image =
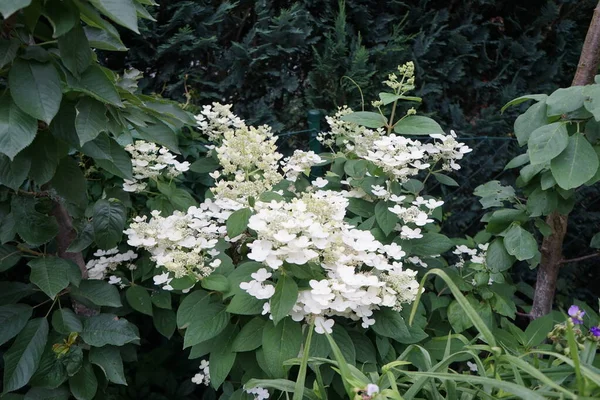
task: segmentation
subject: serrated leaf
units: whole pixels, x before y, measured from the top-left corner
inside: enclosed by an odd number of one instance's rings
[[[13,61],[16,55],[19,48],[20,43],[18,39],[14,39],[7,40],[0,40],[0,69]]]
[[[508,253],[504,245],[502,238],[497,238],[490,243],[486,252],[486,266],[493,272],[502,272],[508,270],[512,266],[516,259]]]
[[[75,126],[81,146],[90,141],[95,139],[102,131],[105,131],[108,120],[106,116],[106,107],[100,102],[89,97],[84,97],[77,103],[76,108],[77,114],[75,120]]]
[[[31,167],[32,160],[23,153],[20,153],[11,161],[9,157],[0,153],[0,184],[8,187],[16,191],[22,185],[28,174]]]
[[[88,202],[87,191],[87,181],[83,173],[76,160],[70,157],[65,157],[60,160],[56,170],[55,174],[49,183],[51,187],[55,189],[58,194],[68,202],[74,204],[82,209],[86,207]]]
[[[151,316],[153,315],[152,310],[152,301],[148,292],[145,288],[138,285],[136,285],[128,288],[126,292],[126,297],[129,304],[133,309],[144,314]]]
[[[96,376],[92,366],[89,361],[86,360],[79,371],[69,379],[69,387],[72,394],[77,400],[93,400],[94,397],[97,391],[98,384]]]
[[[38,318],[29,321],[23,330],[18,334],[16,339],[12,346],[8,349],[4,355],[4,384],[3,388],[4,392],[10,392],[21,388],[27,384],[37,369],[46,345],[49,329],[47,320],[44,318]]]
[[[87,318],[83,323],[83,329],[80,336],[88,345],[95,347],[101,347],[107,345],[123,346],[127,343],[133,342],[139,338],[136,332],[128,321],[111,314],[100,314]]]
[[[121,240],[123,231],[125,227],[127,215],[127,211],[120,201],[100,199],[96,202],[93,209],[93,215],[92,224],[94,232],[94,239],[99,248],[107,250],[116,247]]]
[[[237,354],[232,349],[232,344],[237,334],[238,330],[237,326],[233,325],[229,325],[215,340],[213,345],[215,350],[211,352],[209,357],[210,369],[210,382],[213,388],[218,389],[228,376],[235,362]]]
[[[83,329],[83,324],[77,316],[71,309],[62,308],[55,311],[52,316],[52,325],[55,330],[60,333],[64,335],[68,335],[73,332],[80,333]]]
[[[166,291],[159,291],[157,292],[153,292],[151,296],[151,300],[154,305],[155,306],[159,308],[166,309],[172,309],[171,300],[171,296],[170,292]]]
[[[245,292],[241,292],[234,295],[231,301],[227,307],[226,311],[232,314],[243,315],[257,315],[262,312],[265,301],[257,299]]]
[[[243,233],[247,228],[249,220],[252,215],[252,210],[249,208],[242,208],[232,213],[227,219],[226,223],[227,233],[230,238],[233,238]]]
[[[137,33],[139,33],[137,19],[137,12],[133,0],[89,0],[93,5],[105,15],[116,23]]]
[[[11,209],[17,222],[16,226],[16,230],[19,235],[24,241],[33,246],[39,246],[49,241],[58,234],[58,225],[55,218],[44,215],[35,210],[35,200],[30,198],[19,198],[15,196],[11,203]]]
[[[65,34],[71,30],[77,25],[79,24],[79,12],[77,8],[71,0],[47,0],[44,5],[43,14],[49,21],[53,28],[53,38],[57,38]]]
[[[0,151],[8,156],[12,160],[22,150],[32,143],[37,133],[37,120],[24,112],[14,103],[9,95],[3,95],[0,99]]]
[[[394,127],[394,132],[403,135],[419,135],[442,134],[445,132],[437,122],[430,118],[421,116],[412,115],[404,118],[397,122]]]
[[[28,265],[31,267],[30,281],[37,286],[47,295],[51,298],[54,299],[58,293],[69,285],[68,271],[70,267],[69,266],[68,261],[57,257],[40,257],[29,261]]]
[[[61,83],[59,75],[54,66],[49,63],[41,63],[31,60],[17,59],[10,70],[9,75],[9,86],[11,89],[11,96],[18,107],[26,113],[35,118],[43,121],[49,124],[57,113],[59,109],[62,97]]]
[[[113,139],[105,133],[100,133],[95,139],[89,142],[85,143],[81,149],[83,153],[93,158],[98,165],[109,172],[124,179],[133,179],[132,165],[130,157],[126,151]]]
[[[194,320],[191,321],[185,332],[184,339],[184,348],[186,348],[215,337],[223,331],[229,322],[229,314],[227,313],[223,304],[215,303],[210,303],[198,311],[198,313],[194,315]]]
[[[391,201],[379,201],[375,206],[375,218],[378,225],[386,236],[390,235],[391,232],[393,232],[399,220],[398,216],[390,211],[388,209],[394,205]]]
[[[0,305],[15,303],[24,298],[34,293],[35,293],[32,285],[19,282],[0,282]]]
[[[370,112],[360,111],[345,115],[340,118],[344,121],[353,123],[374,129],[382,127],[387,124],[387,118],[378,113]]]
[[[0,272],[3,272],[11,268],[18,263],[22,256],[21,252],[16,247],[9,245],[0,245]]]
[[[98,306],[116,307],[120,307],[122,306],[118,290],[116,287],[104,281],[96,280],[83,280],[77,288],[72,288],[71,291],[72,296],[86,300]]]
[[[270,300],[271,308],[270,308],[273,319],[273,323],[276,325],[284,318],[289,315],[298,298],[298,286],[292,277],[286,275],[282,275],[277,282],[274,293]]]
[[[255,317],[243,326],[242,328],[235,338],[232,345],[232,350],[238,352],[252,351],[261,346],[262,340],[262,333],[266,323],[264,319],[260,317]]]
[[[434,176],[437,181],[442,184],[448,186],[454,187],[458,187],[459,185],[454,179],[446,175],[439,173],[433,173]]]
[[[176,324],[176,314],[171,310],[158,308],[154,310],[153,319],[153,323],[158,332],[162,335],[168,339],[170,339],[177,327]]]
[[[0,325],[3,329],[0,329],[0,345],[2,345],[17,335],[26,325],[34,310],[30,306],[23,304],[10,304],[6,305],[0,306]]]
[[[208,173],[212,172],[221,167],[218,161],[211,157],[204,157],[197,160],[190,165],[190,170],[197,173]]]
[[[64,65],[75,77],[79,77],[81,73],[85,71],[90,65],[92,61],[92,54],[89,41],[81,24],[77,23],[73,29],[58,38],[58,46],[61,56],[61,60]]]
[[[208,292],[201,290],[196,290],[185,297],[179,306],[177,313],[177,324],[180,329],[184,329],[188,327],[202,310],[209,304],[210,296]]]
[[[119,107],[123,106],[121,99],[116,89],[114,80],[109,78],[102,68],[98,65],[93,64],[82,72],[79,80],[71,78],[68,82],[69,86],[74,90],[83,92],[93,97],[102,102],[107,103]]]
[[[262,337],[262,347],[264,354],[265,364],[271,377],[278,378],[286,376],[284,362],[292,358],[297,357],[300,351],[303,339],[301,326],[290,318],[287,317],[275,326],[270,320],[265,324]]]
[[[406,322],[400,313],[389,308],[385,307],[375,312],[374,317],[376,322],[372,327],[373,331],[379,335],[391,338],[401,343],[415,343],[428,336],[420,329],[411,330],[407,325]]]
[[[119,349],[116,347],[110,346],[100,347],[101,348],[95,347],[91,348],[89,354],[89,359],[90,363],[96,365],[101,368],[109,382],[112,382],[118,384],[127,385],[123,368],[123,361]]]

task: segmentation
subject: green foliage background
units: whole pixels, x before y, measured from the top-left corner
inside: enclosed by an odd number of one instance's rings
[[[111,53],[103,62],[115,71],[130,66],[140,69],[146,76],[140,84],[146,92],[155,92],[180,101],[186,102],[186,82],[192,105],[197,106],[215,101],[233,103],[235,112],[252,123],[268,123],[280,132],[306,128],[306,110],[315,107],[329,113],[342,103],[360,107],[360,93],[348,77],[363,88],[366,102],[376,97],[379,84],[395,66],[409,60],[416,61],[417,95],[424,98],[421,110],[432,115],[446,130],[453,129],[461,136],[512,137],[512,122],[521,110],[517,107],[502,114],[499,108],[508,101],[525,93],[546,93],[570,85],[596,0],[529,0],[524,2],[484,0],[456,1],[426,0],[398,1],[347,0],[342,8],[336,0],[265,1],[165,0],[154,10],[157,22],[143,21],[140,37],[124,30],[123,38],[130,51],[126,53]],[[471,195],[476,186],[495,178],[510,184],[517,177],[502,170],[506,162],[521,151],[515,141],[489,140],[468,142],[475,149],[463,165],[461,187],[445,193],[447,217],[444,230],[451,233],[475,233],[480,227],[481,208]],[[567,258],[587,254],[589,242],[600,220],[599,189],[585,188],[576,195],[583,204],[572,216],[565,251]],[[579,265],[566,267],[559,285],[559,292],[572,294],[574,288],[583,288],[582,296],[594,287],[593,259],[586,270]],[[290,147],[306,147],[305,138],[294,136],[287,139]],[[523,272],[527,281],[533,281],[535,270]]]

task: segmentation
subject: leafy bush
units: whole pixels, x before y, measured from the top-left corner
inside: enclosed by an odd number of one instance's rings
[[[216,398],[224,399],[265,398],[287,392],[299,398],[435,398],[519,396],[597,396],[599,378],[593,366],[598,327],[584,325],[584,312],[596,322],[595,312],[584,306],[569,309],[567,319],[556,312],[522,330],[512,323],[517,317],[516,306],[522,304],[507,272],[515,258],[525,258],[483,232],[473,237],[452,239],[441,233],[442,203],[437,197],[439,187],[457,186],[453,173],[471,149],[413,107],[424,100],[411,94],[415,89],[415,65],[410,61],[388,76],[370,111],[341,108],[327,120],[330,129],[318,138],[329,151],[321,154],[299,150],[285,158],[279,153],[271,126],[253,126],[232,113],[231,106],[215,103],[203,107],[195,117],[186,110],[190,107],[139,93],[140,72],[134,69],[116,73],[100,65],[95,50],[122,50],[124,46],[112,22],[138,31],[138,16],[148,18],[145,0],[116,2],[106,0],[46,2],[13,1],[2,3],[2,80],[0,198],[0,308],[3,399]],[[547,333],[554,342],[554,352],[541,342]],[[475,363],[479,375],[462,374]],[[538,372],[539,360],[552,364]]]

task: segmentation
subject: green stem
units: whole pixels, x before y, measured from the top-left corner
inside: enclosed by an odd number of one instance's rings
[[[299,372],[294,391],[293,400],[302,400],[305,388],[305,384],[306,376],[309,354],[310,346],[314,329],[314,319],[308,327],[308,332],[306,342],[304,347],[302,359]]]

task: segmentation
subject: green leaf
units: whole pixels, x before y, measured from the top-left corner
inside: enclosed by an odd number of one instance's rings
[[[217,336],[223,331],[229,322],[229,314],[227,313],[223,304],[215,303],[210,303],[198,311],[194,316],[194,318],[190,323],[185,332],[184,339],[184,348],[186,348]]]
[[[93,209],[93,215],[92,224],[94,232],[94,239],[99,248],[104,249],[110,249],[116,247],[121,240],[127,217],[127,210],[120,202],[113,199],[109,200],[101,199],[96,202]]]
[[[566,190],[579,187],[585,183],[595,175],[599,166],[599,161],[598,156],[591,145],[582,134],[577,133],[569,138],[568,146],[560,155],[552,160],[551,165],[552,174],[560,187]]]
[[[252,210],[249,208],[244,208],[234,211],[229,217],[226,222],[227,233],[230,238],[234,238],[239,235],[243,233],[247,228],[249,220],[252,214]]]
[[[516,307],[514,299],[515,287],[507,284],[494,283],[490,288],[493,293],[494,291],[494,296],[492,299],[491,304],[493,311],[497,313],[508,317],[514,320],[516,312]]]
[[[109,382],[112,382],[118,384],[127,385],[123,369],[123,363],[119,349],[116,347],[110,346],[100,347],[101,348],[95,347],[91,348],[89,354],[89,359],[90,363],[96,365],[101,368]]]
[[[262,343],[262,348],[264,352],[265,363],[269,374],[273,378],[286,377],[284,362],[292,358],[297,357],[300,351],[303,339],[302,331],[300,324],[287,317],[275,325],[270,321],[267,322],[263,330]]]
[[[69,380],[69,387],[72,394],[77,400],[93,400],[97,392],[98,384],[96,376],[93,367],[89,361],[85,360],[80,370],[73,376]]]
[[[166,147],[174,153],[179,153],[177,134],[169,126],[155,118],[154,122],[144,127],[138,126],[136,128],[142,139],[159,144]]]
[[[600,85],[596,84],[591,85],[587,85],[583,87],[584,105],[585,109],[592,113],[596,121],[600,121]]]
[[[177,328],[176,323],[176,315],[174,311],[165,309],[158,308],[154,310],[153,323],[158,332],[162,335],[168,339],[170,339]]]
[[[152,310],[152,301],[148,292],[144,287],[137,285],[128,288],[126,292],[126,298],[130,306],[135,310],[144,314],[151,316],[153,315]]]
[[[446,175],[438,173],[433,173],[433,175],[438,182],[447,186],[458,187],[459,185],[454,179]]]
[[[180,305],[177,311],[177,326],[181,329],[187,328],[196,318],[199,313],[208,306],[210,298],[208,292],[201,290],[196,290],[186,296]]]
[[[137,21],[137,13],[133,0],[89,0],[93,5],[105,15],[116,23],[137,33],[139,33]]]
[[[277,282],[274,295],[270,298],[271,310],[271,314],[273,318],[273,323],[276,325],[284,318],[289,315],[298,298],[298,287],[293,278],[287,275],[282,275]]]
[[[237,334],[238,330],[235,325],[229,325],[215,340],[213,345],[215,350],[211,352],[209,357],[210,369],[210,383],[213,388],[218,389],[228,376],[235,362],[237,354],[232,349],[232,344]]]
[[[14,38],[10,40],[0,40],[0,69],[13,61],[16,55],[20,45],[20,41]]]
[[[0,305],[15,303],[24,298],[34,293],[33,286],[29,284],[25,284],[20,282],[0,282]]]
[[[80,299],[86,300],[98,306],[116,307],[120,307],[122,306],[118,290],[115,286],[108,283],[108,282],[97,280],[83,280],[80,284],[78,288],[71,288],[71,295]]]
[[[558,204],[558,199],[556,191],[550,190],[545,191],[538,187],[530,194],[527,200],[527,211],[532,218],[537,217],[544,215],[548,215],[555,210]]]
[[[515,256],[520,261],[532,259],[538,252],[538,246],[535,239],[531,233],[525,230],[519,225],[513,224],[506,233],[504,237],[504,244],[508,254]]]
[[[237,335],[232,344],[232,351],[241,352],[251,351],[260,347],[262,343],[262,335],[266,322],[262,317],[255,317],[243,326],[241,330]]]
[[[153,292],[151,296],[151,300],[154,305],[155,306],[159,308],[166,309],[172,309],[171,300],[171,296],[170,292],[166,291],[159,291],[157,292]]]
[[[19,198],[15,196],[11,203],[11,209],[17,222],[16,227],[17,232],[25,242],[33,246],[39,246],[49,241],[58,234],[58,225],[55,218],[44,215],[35,210],[35,200],[30,198]]]
[[[245,315],[257,315],[262,312],[265,301],[257,299],[245,292],[241,292],[234,295],[231,301],[227,307],[226,311],[232,314]]]
[[[38,318],[29,321],[24,328],[18,335],[12,346],[4,354],[4,392],[10,392],[21,388],[27,384],[37,369],[39,365],[47,340],[49,327],[46,318]]]
[[[358,111],[360,112],[354,112],[350,114],[344,115],[341,119],[347,122],[353,123],[367,127],[376,129],[385,126],[387,123],[387,118],[378,113],[372,112]]]
[[[11,268],[18,263],[22,256],[20,251],[16,247],[9,245],[2,245],[0,248],[0,272],[3,272]]]
[[[531,106],[526,112],[522,114],[515,120],[514,127],[514,132],[517,138],[519,145],[523,146],[528,143],[529,138],[532,132],[542,126],[546,125],[548,118],[546,113],[547,109],[546,102],[543,100]]]
[[[489,244],[488,249],[486,253],[486,265],[491,271],[496,273],[505,271],[511,268],[516,259],[508,253],[505,247],[504,242],[502,238],[497,238]]]
[[[399,217],[388,209],[394,205],[391,201],[379,201],[375,206],[375,218],[379,226],[385,235],[388,236],[394,229],[399,221]]]
[[[44,5],[43,15],[48,19],[53,28],[53,38],[57,38],[67,33],[75,27],[79,25],[79,11],[71,0],[47,0]]]
[[[83,329],[83,325],[77,316],[72,310],[66,308],[62,308],[55,311],[52,316],[52,325],[55,330],[60,333],[64,335],[68,335],[73,332],[80,333]]]
[[[449,250],[454,246],[454,242],[444,235],[436,233],[428,232],[429,233],[424,233],[422,238],[405,241],[400,242],[402,247],[407,249],[408,252],[419,256],[430,256],[439,255]]]
[[[34,160],[29,171],[29,178],[34,180],[40,186],[49,182],[56,172],[60,159],[68,154],[68,146],[63,142],[57,139],[49,132],[39,132],[32,143],[24,152],[29,159]]]
[[[31,166],[31,159],[24,154],[24,152],[17,155],[11,163],[11,161],[8,156],[0,153],[0,185],[4,185],[16,191],[22,185],[28,174]]]
[[[420,329],[416,328],[412,329],[408,327],[404,319],[400,313],[389,308],[384,307],[374,313],[375,324],[372,327],[373,331],[379,335],[391,338],[401,343],[407,344],[416,343],[428,336]]]
[[[593,248],[597,249],[600,248],[600,233],[596,233],[592,238],[590,242],[590,247]]]
[[[395,101],[399,100],[402,96],[391,93],[382,92],[378,94],[380,99],[383,103],[383,105],[386,105],[394,102]]]
[[[576,110],[580,108],[584,105],[583,86],[574,86],[567,88],[562,88],[557,90],[550,95],[546,101],[548,109],[547,113],[548,116],[555,116],[565,114]]]
[[[8,0],[0,2],[0,12],[3,16],[5,20],[14,13],[20,9],[27,7],[31,4],[31,0]]]
[[[59,109],[62,97],[61,83],[59,75],[54,66],[49,63],[41,63],[31,60],[17,59],[13,64],[9,72],[9,86],[11,90],[11,95],[15,103],[26,113],[35,118],[43,121],[49,124],[57,113]]]
[[[546,94],[529,94],[531,95],[527,95],[521,96],[510,101],[504,105],[501,109],[501,113],[502,113],[509,107],[517,105],[529,100],[534,100],[537,102],[544,100],[548,97]]]
[[[3,326],[0,330],[0,345],[2,345],[17,335],[26,325],[32,314],[33,309],[29,306],[24,304],[10,304],[6,305],[0,306],[0,326]]]
[[[552,124],[542,126],[531,133],[528,142],[528,152],[531,164],[543,164],[548,162],[557,156],[567,147],[569,139],[565,123],[561,122],[557,122]]]
[[[204,157],[197,160],[190,165],[190,170],[197,173],[209,173],[214,171],[221,167],[220,166],[219,162],[212,157]]]
[[[529,183],[534,177],[542,171],[547,168],[548,164],[537,164],[533,165],[528,165],[524,167],[520,170],[520,178],[523,182],[525,184]]]
[[[394,132],[403,135],[418,135],[443,134],[444,132],[440,125],[431,118],[421,116],[411,115],[399,120],[394,127]]]
[[[61,60],[64,65],[75,77],[79,77],[81,73],[85,71],[90,65],[92,61],[92,53],[90,49],[90,44],[83,28],[78,22],[73,29],[58,38],[58,47],[60,52]]]
[[[468,314],[464,312],[460,304],[455,300],[450,303],[447,309],[447,313],[448,319],[455,333],[460,333],[474,325],[470,318]]]
[[[101,133],[93,140],[83,145],[82,152],[88,156],[93,158],[97,165],[109,172],[124,179],[133,179],[131,159],[127,152],[113,139],[105,133]]]
[[[67,400],[70,398],[70,394],[66,387],[51,388],[39,387],[32,387],[25,395],[24,400]]]
[[[139,339],[138,335],[131,324],[126,320],[111,314],[100,314],[87,318],[83,323],[83,329],[80,335],[84,342],[93,347],[101,347],[107,345],[123,346],[124,344],[132,342]]]
[[[28,265],[31,267],[31,273],[30,278],[31,282],[38,286],[43,292],[51,298],[54,299],[58,293],[69,285],[69,279],[67,274],[69,269],[69,262],[61,258],[55,257],[40,257],[29,261]]]
[[[202,279],[201,282],[202,287],[208,290],[216,291],[221,292],[225,292],[229,291],[230,287],[229,281],[226,276],[216,273],[212,273],[212,274]]]
[[[98,65],[92,64],[81,75],[79,80],[74,80],[72,79],[68,81],[69,85],[73,90],[85,93],[95,98],[100,101],[119,107],[123,106],[121,99],[117,91],[114,83],[114,79],[109,78],[102,67]],[[109,73],[113,72],[107,71]]]
[[[1,152],[5,154],[12,160],[22,150],[32,143],[37,133],[37,120],[24,112],[14,103],[9,95],[3,95],[0,99],[0,146]]]
[[[504,201],[512,201],[515,197],[515,191],[513,187],[509,186],[502,186],[499,181],[491,181],[477,187],[476,187],[473,193],[477,196],[481,197],[480,202],[484,209],[498,206],[501,207]]]
[[[106,107],[101,102],[89,97],[84,97],[77,103],[76,107],[77,115],[75,119],[75,126],[81,146],[88,142],[93,140],[103,131],[105,131],[108,120],[106,116]]]
[[[504,170],[515,168],[519,167],[529,162],[529,155],[526,153],[514,157],[505,167]]]
[[[50,182],[50,186],[55,189],[58,194],[67,201],[76,205],[83,209],[87,206],[88,202],[87,191],[87,181],[83,174],[83,173],[77,162],[72,157],[65,157],[60,160],[54,176]]]
[[[554,326],[554,322],[551,314],[536,319],[531,321],[527,327],[524,333],[528,341],[525,343],[525,347],[528,348],[539,345],[546,340],[548,334]]]

